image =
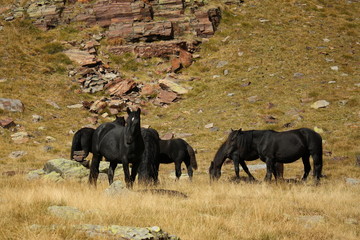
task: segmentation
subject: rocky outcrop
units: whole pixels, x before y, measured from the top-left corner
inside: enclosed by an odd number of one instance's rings
[[[42,0],[38,1],[32,1],[28,7],[26,11],[30,19],[34,20],[34,25],[44,30],[48,30],[49,29],[54,28],[59,25],[62,11],[64,10],[65,6],[65,0]]]
[[[81,181],[87,181],[89,174],[89,169],[85,167],[80,163],[75,161],[59,158],[61,159],[53,159],[46,162],[43,169],[34,170],[29,172],[27,175],[27,179],[31,180],[38,179],[42,179],[51,181],[56,182],[60,182],[69,179],[73,179]],[[107,174],[108,169],[110,163],[101,161],[99,169],[100,174]],[[117,176],[122,171],[118,170],[123,166],[119,165],[116,172],[115,172]]]

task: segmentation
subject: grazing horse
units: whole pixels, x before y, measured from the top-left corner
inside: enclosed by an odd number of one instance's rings
[[[72,143],[70,158],[72,161],[74,158],[74,152],[77,151],[83,151],[84,153],[81,160],[77,160],[75,161],[81,162],[85,161],[85,159],[92,150],[92,140],[95,129],[86,127],[82,128],[75,133],[73,138]],[[112,122],[120,125],[125,126],[125,121],[124,117],[120,117],[116,116],[116,119]]]
[[[257,130],[247,131],[237,130],[230,133],[225,143],[220,147],[222,152],[227,156],[235,158],[234,164],[240,163],[244,170],[250,176],[244,160],[253,160],[259,158],[266,163],[267,171],[265,178],[266,181],[270,181],[273,173],[276,180],[279,174],[276,170],[276,163],[290,163],[302,158],[304,166],[304,173],[302,180],[306,180],[311,169],[309,158],[311,155],[313,159],[315,182],[318,183],[320,179],[322,170],[322,139],[320,135],[311,129],[304,128],[282,132],[278,132],[270,130]],[[209,170],[211,178],[220,178],[221,161],[221,157],[217,157],[218,152],[212,162]]]
[[[185,140],[181,139],[171,139],[169,140],[160,140],[160,149],[159,162],[167,164],[170,163],[175,163],[176,178],[179,179],[181,175],[181,163],[184,162],[187,168],[188,174],[191,181],[193,174],[193,169],[197,170],[197,164],[194,150]]]
[[[158,133],[155,129],[147,128],[141,128],[141,135],[142,135],[145,147],[140,165],[138,169],[138,179],[140,183],[145,184],[158,184],[158,176],[159,164],[158,160],[160,147],[159,148],[159,144],[160,138]]]
[[[89,183],[95,185],[99,174],[99,165],[103,156],[111,163],[108,171],[108,176],[109,184],[111,185],[113,181],[114,173],[117,164],[122,163],[124,171],[126,186],[131,189],[136,177],[138,169],[144,149],[144,143],[141,135],[140,120],[140,116],[141,110],[133,111],[127,108],[128,117],[126,121],[126,126],[123,126],[116,123],[105,123],[99,126],[94,132],[92,145],[93,155],[92,161],[90,167]],[[132,163],[131,176],[129,170],[129,163]]]

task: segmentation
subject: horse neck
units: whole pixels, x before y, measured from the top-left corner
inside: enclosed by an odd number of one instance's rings
[[[221,168],[227,157],[225,152],[226,142],[224,142],[220,147],[216,153],[213,161],[214,165],[214,167],[218,168],[222,169]]]

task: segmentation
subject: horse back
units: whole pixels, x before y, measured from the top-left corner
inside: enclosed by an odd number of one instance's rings
[[[99,154],[103,156],[110,161],[119,158],[119,153],[122,152],[121,145],[123,142],[124,127],[117,124],[111,123],[104,123],[97,128],[94,133],[92,143],[93,154]]]
[[[271,158],[276,159],[281,162],[292,162],[302,157],[310,154],[308,149],[308,145],[306,139],[301,132],[297,129],[284,132],[278,132],[270,130],[264,132],[262,137],[258,145],[258,151],[261,159]]]
[[[159,159],[160,163],[172,163],[179,155],[183,155],[187,153],[187,143],[182,139],[171,139],[169,140],[160,140],[160,154]]]

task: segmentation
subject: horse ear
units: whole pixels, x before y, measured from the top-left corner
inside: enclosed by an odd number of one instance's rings
[[[129,115],[131,112],[130,108],[128,106],[126,110]]]
[[[137,112],[140,116],[141,111],[140,107],[139,109],[138,107]]]
[[[231,132],[233,132],[234,131],[231,127]]]
[[[238,128],[240,129],[237,131],[241,132],[242,130],[242,128]]]

